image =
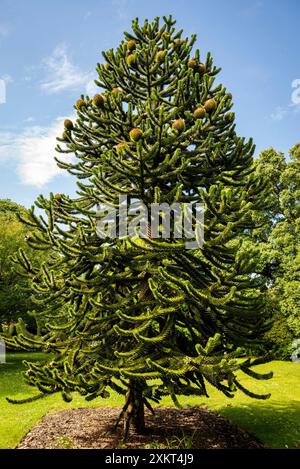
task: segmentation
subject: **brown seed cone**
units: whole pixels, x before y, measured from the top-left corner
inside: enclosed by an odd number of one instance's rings
[[[206,69],[206,65],[202,63],[200,63],[197,68],[197,73],[198,71],[201,75],[205,73]]]
[[[143,133],[141,129],[139,128],[133,128],[129,133],[130,140],[134,141],[132,142],[136,142],[138,141],[143,137]]]
[[[173,44],[173,48],[176,48],[182,46],[185,42],[185,40],[183,39],[178,39],[174,41]]]
[[[206,114],[206,111],[204,107],[203,106],[199,106],[201,107],[196,108],[193,114],[193,115],[195,118],[196,119],[204,118]]]
[[[158,52],[157,53],[155,57],[155,61],[158,62],[163,62],[166,54],[166,51],[163,50]]]
[[[126,58],[126,62],[129,67],[134,67],[136,64],[136,54],[131,54]]]
[[[185,130],[185,120],[181,118],[180,118],[176,120],[175,120],[172,125],[172,129],[177,131],[182,132]]]
[[[194,58],[190,59],[189,58],[188,64],[187,62],[188,67],[193,69],[195,70],[198,64],[197,60]]]
[[[103,95],[99,94],[95,94],[97,95],[94,95],[92,102],[94,106],[99,108],[103,107],[104,103],[105,103],[105,99]]]
[[[135,50],[136,46],[136,41],[132,39],[131,41],[130,39],[127,43],[127,48],[130,52],[131,51]]]
[[[58,203],[60,203],[62,200],[62,195],[59,193],[58,193],[54,195],[54,200]]]
[[[86,102],[82,99],[78,99],[76,102],[76,108],[80,110],[82,107],[86,106]]]
[[[128,143],[126,142],[121,142],[117,144],[115,148],[117,153],[120,154],[124,153],[128,147]]]
[[[118,95],[118,94],[122,94],[122,90],[116,87],[114,87],[113,89],[112,87],[111,93]]]
[[[229,112],[224,115],[226,116],[224,116],[226,121],[229,122],[233,122],[234,120],[235,115],[234,114],[233,112]]]
[[[208,113],[210,113],[214,111],[217,107],[217,103],[215,99],[214,98],[210,98],[212,99],[208,99],[204,104],[204,107]]]
[[[72,130],[73,128],[73,123],[70,119],[66,119],[64,122],[64,127],[68,130]]]

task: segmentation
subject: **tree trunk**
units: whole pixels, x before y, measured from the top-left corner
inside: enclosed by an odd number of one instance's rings
[[[131,381],[130,387],[126,395],[126,402],[127,408],[124,417],[124,436],[126,440],[128,433],[131,423],[135,430],[139,434],[143,434],[145,431],[144,405],[143,398],[143,394],[141,389],[133,383]]]

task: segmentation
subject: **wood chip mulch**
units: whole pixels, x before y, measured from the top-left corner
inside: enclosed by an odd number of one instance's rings
[[[237,449],[246,448],[254,449],[263,448],[262,444],[254,437],[227,419],[201,407],[188,407],[181,410],[171,407],[156,407],[154,417],[146,410],[146,419],[147,433],[143,435],[138,435],[131,429],[126,446],[122,442],[122,426],[121,423],[116,433],[109,432],[114,424],[121,409],[117,407],[81,408],[62,411],[46,415],[25,437],[18,445],[17,449],[92,449],[139,448],[161,449],[166,448],[226,449],[233,448]]]

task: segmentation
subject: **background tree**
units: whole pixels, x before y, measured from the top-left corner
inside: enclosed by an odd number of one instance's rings
[[[57,256],[41,266],[21,252],[17,260],[32,279],[34,289],[44,309],[35,316],[40,326],[38,335],[30,334],[20,320],[17,336],[7,341],[22,348],[48,350],[55,354],[46,364],[27,363],[26,380],[44,394],[61,391],[65,400],[70,401],[74,390],[90,399],[108,396],[110,388],[125,396],[125,404],[120,417],[124,416],[126,436],[131,421],[138,432],[144,431],[144,405],[152,409],[151,402],[157,402],[166,394],[178,405],[177,395],[207,395],[206,382],[210,383],[230,398],[238,388],[253,397],[261,397],[244,388],[237,378],[237,369],[256,378],[269,378],[271,374],[260,376],[251,369],[260,359],[237,360],[239,346],[256,343],[266,329],[261,278],[248,275],[252,270],[250,254],[238,252],[238,246],[231,243],[239,233],[252,227],[255,204],[262,205],[265,197],[261,180],[252,174],[254,144],[236,135],[231,97],[223,86],[213,83],[219,70],[213,64],[210,53],[203,62],[197,49],[192,55],[195,35],[189,40],[176,30],[172,19],[165,18],[161,26],[158,19],[140,26],[137,19],[132,22],[133,33],[125,33],[125,38],[117,49],[103,53],[106,63],[97,65],[98,78],[96,82],[103,92],[92,97],[83,96],[76,102],[77,118],[75,123],[66,119],[64,132],[57,150],[62,153],[74,153],[76,163],[58,161],[58,165],[77,177],[78,191],[76,199],[60,194],[39,197],[35,204],[46,212],[46,218],[37,217],[33,207],[23,219],[36,230],[27,242],[34,249],[53,249]],[[186,238],[153,239],[149,229],[148,237],[100,238],[97,233],[97,205],[118,206],[120,195],[127,195],[129,203],[140,200],[149,208],[152,203],[206,203],[204,249],[186,250]]]
[[[37,307],[32,300],[31,281],[16,265],[11,259],[21,249],[31,256],[35,255],[37,259],[40,263],[46,258],[46,254],[41,252],[34,252],[27,244],[27,239],[32,232],[32,228],[25,225],[17,217],[26,212],[26,208],[8,199],[2,199],[0,202],[0,323],[10,330],[10,334],[14,333],[15,329],[14,325],[21,316],[31,329],[35,327],[35,322],[27,312]]]
[[[17,272],[15,264],[11,261],[11,257],[21,248],[26,249],[26,244],[25,237],[28,232],[28,228],[17,219],[17,214],[21,212],[25,212],[25,208],[9,200],[0,200],[0,322],[14,323],[20,317],[26,318],[30,302],[30,290],[28,289],[29,283],[28,278],[20,277]]]
[[[286,170],[282,173],[280,181],[283,187],[281,194],[281,200],[283,220],[276,225],[272,231],[271,240],[281,254],[280,261],[280,267],[275,284],[281,297],[280,307],[289,328],[294,338],[300,338],[300,145],[299,143],[290,150],[290,160],[286,165]]]
[[[277,352],[281,358],[290,358],[292,340],[300,337],[300,311],[299,278],[300,214],[300,178],[299,174],[300,164],[300,144],[296,144],[290,151],[290,160],[286,160],[284,154],[272,148],[262,152],[255,162],[255,170],[257,177],[263,176],[269,187],[267,205],[258,210],[255,215],[257,226],[262,226],[244,234],[242,250],[247,250],[251,249],[256,260],[256,271],[263,274],[267,289],[267,308],[272,309],[274,323],[272,328],[266,335],[267,345]]]

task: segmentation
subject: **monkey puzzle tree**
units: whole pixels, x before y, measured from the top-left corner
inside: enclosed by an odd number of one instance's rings
[[[251,369],[260,359],[238,359],[239,347],[257,341],[267,327],[259,276],[251,276],[251,261],[248,254],[238,255],[237,234],[251,227],[255,204],[263,204],[263,184],[252,176],[253,143],[237,136],[235,130],[232,97],[223,86],[213,84],[219,69],[214,67],[210,53],[203,62],[197,49],[192,55],[195,36],[188,40],[175,27],[171,16],[160,25],[158,18],[141,26],[134,19],[131,33],[125,33],[125,38],[117,49],[103,53],[106,63],[97,65],[98,79],[96,83],[103,91],[91,99],[84,95],[76,103],[77,119],[65,121],[65,129],[57,149],[61,153],[74,154],[72,162],[58,161],[59,166],[78,178],[78,196],[71,198],[63,194],[50,195],[49,200],[41,195],[36,202],[37,207],[45,210],[46,218],[38,217],[32,207],[23,221],[37,229],[27,243],[35,249],[53,249],[59,256],[40,266],[20,252],[17,261],[32,279],[35,301],[43,306],[42,313],[34,313],[40,334],[32,336],[19,321],[18,335],[7,341],[27,350],[46,350],[53,353],[47,363],[27,363],[26,380],[42,392],[36,397],[61,391],[65,401],[70,401],[74,390],[85,396],[87,400],[109,396],[109,389],[125,395],[125,403],[119,418],[124,417],[126,435],[131,422],[140,433],[144,428],[144,405],[152,410],[151,402],[159,402],[162,396],[170,395],[177,406],[177,395],[207,395],[206,383],[210,383],[230,398],[238,388],[253,397],[261,397],[244,388],[236,376],[238,369],[255,378],[269,378],[271,374],[260,376]],[[118,207],[120,195],[126,195],[129,202],[140,201],[149,209],[152,203],[179,204],[201,202],[205,204],[205,241],[201,249],[186,249],[186,238],[177,239],[172,232],[168,239],[153,238],[149,229],[147,237],[100,237],[97,232],[98,206]],[[191,220],[196,224],[195,213]]]

